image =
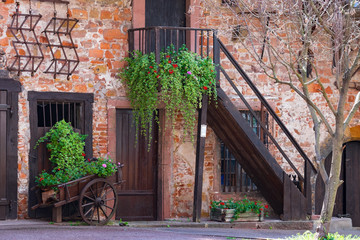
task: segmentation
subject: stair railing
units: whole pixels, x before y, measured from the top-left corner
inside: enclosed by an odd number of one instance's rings
[[[220,65],[219,69],[225,78],[237,95],[242,101],[246,107],[260,126],[265,135],[269,138],[276,148],[292,169],[295,173],[298,178],[298,186],[305,196],[309,193],[310,187],[310,171],[316,171],[314,166],[303,150],[292,135],[276,113],[248,76],[225,46],[220,39],[217,39],[218,43],[218,50],[214,48],[214,51],[218,51],[223,53],[230,62],[233,68],[235,68],[236,72],[241,75],[242,79],[246,82],[246,84],[251,90],[256,98],[261,104],[261,113],[265,108],[266,111],[272,118],[278,127],[276,131],[280,130],[285,134],[286,138],[292,145],[296,150],[299,155],[303,160],[304,164],[304,174],[301,174],[297,167],[295,165],[290,159],[273,135],[264,122],[257,115],[249,103],[246,98],[240,91],[234,82],[224,68]]]
[[[316,172],[315,168],[307,156],[265,98],[260,92],[226,47],[217,36],[217,31],[212,29],[207,29],[180,27],[156,26],[152,27],[128,29],[129,51],[138,50],[144,53],[154,52],[158,63],[160,59],[160,53],[172,44],[177,51],[184,43],[188,49],[198,54],[202,57],[206,57],[211,56],[216,67],[217,77],[217,86],[220,87],[220,74],[222,73],[225,78],[237,95],[242,101],[261,128],[262,133],[260,135],[264,143],[268,141],[263,138],[269,138],[273,144],[298,178],[299,188],[306,197],[311,192],[310,183],[310,179],[311,171]],[[259,118],[245,97],[240,91],[236,85],[239,81],[234,82],[225,69],[220,65],[225,59],[220,57],[221,52],[228,60],[235,70],[242,78],[248,87],[250,88],[260,105],[261,116],[265,110],[278,126],[276,131],[281,130],[287,139],[303,160],[304,164],[304,174],[302,174],[286,154],[285,148],[281,147],[272,134],[267,124],[264,123],[263,116]]]

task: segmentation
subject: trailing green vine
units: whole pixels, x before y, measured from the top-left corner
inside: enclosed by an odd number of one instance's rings
[[[130,57],[124,59],[127,63],[127,67],[122,70],[120,74],[122,81],[128,86],[128,96],[134,111],[136,129],[140,128],[140,131],[143,136],[149,136],[149,144],[151,141],[151,135],[153,118],[158,122],[157,111],[160,102],[165,103],[166,116],[171,120],[173,128],[175,123],[175,117],[180,113],[184,119],[184,133],[193,137],[194,128],[196,124],[196,113],[198,108],[201,108],[201,100],[203,94],[207,94],[210,100],[216,100],[215,67],[210,57],[202,58],[195,53],[188,51],[186,47],[182,47],[177,52],[172,45],[164,52],[160,53],[160,64],[156,63],[154,53],[146,54],[137,51],[130,53]]]

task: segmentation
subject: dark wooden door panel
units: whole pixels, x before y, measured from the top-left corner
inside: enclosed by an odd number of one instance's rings
[[[8,201],[7,196],[7,170],[6,172],[7,166],[7,132],[6,134],[7,126],[7,104],[6,106],[7,100],[7,92],[5,91],[0,91],[0,220],[6,219],[6,211],[8,206],[7,201]]]
[[[132,110],[117,110],[116,122],[116,162],[124,163],[123,172],[123,178],[125,181],[118,192],[119,200],[119,204],[117,210],[116,218],[126,220],[156,220],[157,182],[156,180],[157,174],[156,170],[157,166],[157,127],[155,123],[152,134],[152,142],[151,147],[148,152],[148,140],[139,135],[137,140],[133,118],[133,114]]]
[[[354,227],[360,227],[360,188],[359,184],[360,180],[360,142],[354,141],[355,142],[350,142],[346,144],[345,153],[346,151],[345,158],[345,176],[346,174],[345,183],[346,193],[345,197],[346,213],[350,214],[352,219],[352,223]]]
[[[18,194],[17,190],[18,176],[17,172],[18,166],[18,98],[18,94],[21,90],[21,85],[19,81],[8,78],[8,73],[4,70],[0,70],[0,219],[17,219],[17,200]]]
[[[146,0],[145,5],[145,27],[158,26],[163,26],[186,27],[186,0]],[[173,45],[177,48],[181,46],[186,43],[186,31],[168,30],[160,30],[160,36],[156,40],[154,31],[149,31],[145,33],[145,40],[148,51],[155,51],[155,40],[159,41],[160,50],[166,50],[167,46]]]
[[[145,0],[145,27],[156,26],[169,26],[186,27],[186,17],[185,19],[186,5],[185,0]]]
[[[334,207],[333,216],[344,215],[349,213],[352,219],[352,223],[354,227],[360,227],[360,187],[358,183],[360,182],[360,141],[355,141],[346,143],[346,147],[343,153],[342,164],[340,179],[344,180],[344,184],[339,187],[336,198]],[[325,187],[321,177],[319,175],[316,181],[315,202],[315,213],[320,214],[325,191]],[[331,165],[331,161],[332,153],[325,159],[325,167],[328,173]]]
[[[323,198],[324,200],[325,189],[325,185],[320,175],[319,174],[316,181],[315,194],[315,211],[316,215],[321,213]],[[335,217],[339,215],[345,214],[344,209],[344,185],[346,184],[342,184],[338,189],[338,191],[336,196],[333,214]],[[331,164],[332,152],[325,160],[325,169],[329,175]],[[345,177],[344,176],[344,165],[342,164],[341,172],[340,174],[340,178],[342,181]]]

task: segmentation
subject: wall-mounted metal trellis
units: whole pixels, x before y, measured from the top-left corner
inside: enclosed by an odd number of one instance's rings
[[[29,14],[21,14],[19,11],[19,2],[16,3],[16,12],[12,17],[12,21],[9,29],[15,38],[12,42],[15,52],[15,59],[8,69],[11,71],[17,71],[19,76],[21,72],[31,72],[32,76],[36,72],[44,60],[44,56],[41,47],[43,45],[50,48],[50,52],[52,57],[51,62],[45,71],[45,73],[52,73],[55,79],[57,75],[67,75],[67,80],[75,70],[79,64],[79,58],[76,49],[77,48],[72,38],[71,33],[78,22],[77,18],[72,20],[69,16],[68,9],[66,18],[60,18],[56,16],[55,4],[57,3],[66,4],[68,7],[69,2],[61,0],[29,0],[30,6]],[[45,35],[47,42],[46,44],[41,44],[38,40],[37,36],[35,32],[35,28],[42,16],[40,14],[36,15],[32,14],[31,5],[31,1],[50,2],[54,4],[54,16],[47,25],[43,32]],[[24,31],[30,33],[24,35]]]
[[[41,49],[41,45],[38,40],[35,32],[35,28],[42,16],[40,14],[36,15],[32,14],[31,7],[28,14],[21,14],[19,11],[19,2],[16,5],[16,12],[12,17],[12,21],[9,29],[12,34],[16,39],[12,42],[15,52],[15,58],[11,65],[10,64],[9,70],[18,72],[18,76],[22,72],[31,72],[32,76],[36,72],[43,61],[44,57],[43,53]],[[24,34],[24,32],[29,32],[29,34]],[[30,35],[32,37],[27,37]]]
[[[71,32],[79,21],[76,19],[70,19],[68,13],[66,18],[58,18],[55,13],[53,18],[49,22],[44,31],[48,44],[52,57],[51,63],[44,73],[54,73],[54,78],[58,75],[67,75],[68,79],[70,75],[74,72],[77,67],[79,63],[79,58],[77,53],[76,48],[71,35]],[[68,39],[68,41],[64,40],[64,37]],[[56,36],[56,38],[53,37]]]

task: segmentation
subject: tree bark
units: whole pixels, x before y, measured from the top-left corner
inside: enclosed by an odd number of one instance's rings
[[[330,172],[329,177],[325,183],[325,194],[321,214],[320,220],[320,224],[317,229],[316,237],[319,239],[326,236],[329,231],[330,224],[333,213],[337,191],[342,182],[340,179],[341,166],[342,160],[343,143],[344,135],[344,112],[347,95],[348,91],[348,87],[350,79],[343,77],[343,85],[339,88],[340,92],[338,106],[337,110],[335,128],[335,132],[333,137],[332,148],[332,158]]]

